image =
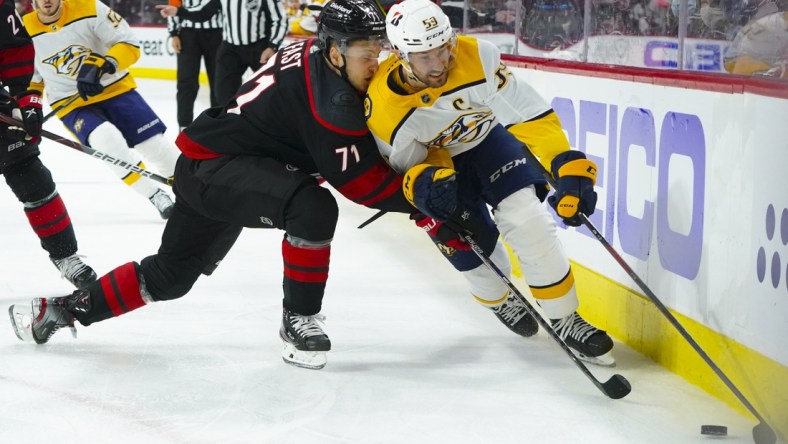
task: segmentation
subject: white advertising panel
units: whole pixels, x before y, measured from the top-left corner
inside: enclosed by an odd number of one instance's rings
[[[788,100],[749,94],[735,94],[679,88],[514,68],[515,75],[523,76],[554,105],[573,147],[583,151],[599,165],[597,189],[600,198],[591,221],[667,306],[783,364],[788,366],[788,351],[783,340],[788,334],[788,176],[783,171],[788,162]],[[560,233],[572,259],[638,292],[643,293],[587,229],[564,228]]]

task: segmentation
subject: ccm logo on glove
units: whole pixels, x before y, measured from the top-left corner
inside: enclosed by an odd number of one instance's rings
[[[548,202],[568,226],[578,226],[582,224],[579,213],[589,216],[594,212],[597,200],[597,195],[593,188],[595,181],[598,167],[581,152],[577,151],[567,151],[555,157],[551,164],[553,175],[556,180],[556,189],[554,194],[548,198]]]

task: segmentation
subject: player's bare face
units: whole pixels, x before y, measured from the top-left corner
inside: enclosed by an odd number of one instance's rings
[[[414,75],[423,83],[428,87],[434,88],[443,86],[447,82],[452,56],[452,50],[453,46],[451,42],[448,42],[443,45],[428,51],[408,54],[408,63]]]
[[[385,49],[381,41],[375,40],[366,41],[362,40],[350,42],[345,52],[346,70],[350,82],[358,92],[366,92],[371,82],[372,78],[378,69],[378,61],[381,54]]]
[[[59,19],[62,13],[62,0],[34,0],[37,14],[40,20],[46,23],[50,23]]]

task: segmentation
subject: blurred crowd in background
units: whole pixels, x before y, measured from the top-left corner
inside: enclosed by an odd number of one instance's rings
[[[571,47],[578,47],[586,35],[591,38],[598,36],[619,36],[703,39],[724,42],[724,71],[739,74],[748,74],[787,79],[788,73],[788,0],[443,0],[438,2],[459,32],[473,33],[484,39],[484,34],[510,34],[515,45],[501,45],[503,50],[521,45],[528,48],[557,53]],[[154,26],[167,26],[154,6],[165,2],[160,0],[102,0],[133,25]],[[291,34],[308,35],[315,30],[315,19],[319,12],[309,5],[320,5],[320,0],[283,0],[290,15]],[[32,10],[31,0],[16,0],[21,13]],[[587,50],[582,56],[564,57],[584,61],[605,61],[589,59]],[[381,0],[381,5],[386,9],[397,0]],[[682,21],[682,1],[686,3],[686,19]],[[512,53],[523,54],[523,51],[511,50]],[[613,64],[626,62],[610,60]],[[681,67],[668,64],[668,68]]]

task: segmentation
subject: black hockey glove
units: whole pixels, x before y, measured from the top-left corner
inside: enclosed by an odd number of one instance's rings
[[[8,137],[17,141],[34,139],[40,137],[42,129],[43,118],[42,105],[42,100],[38,92],[33,90],[28,90],[17,95],[16,100],[16,105],[12,111],[12,117],[22,121],[22,127],[16,126],[8,126]]]
[[[100,82],[101,75],[116,73],[116,63],[111,58],[107,59],[100,55],[92,53],[84,60],[79,70],[77,77],[77,88],[80,96],[83,100],[87,100],[89,96],[94,96],[99,94],[104,90],[104,86]]]
[[[568,226],[578,226],[582,224],[578,214],[580,211],[588,217],[594,212],[597,200],[597,195],[594,189],[597,168],[595,164],[591,161],[580,151],[566,151],[555,157],[551,164],[552,173],[556,181],[556,192],[548,198],[548,202]]]

